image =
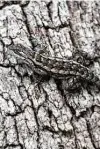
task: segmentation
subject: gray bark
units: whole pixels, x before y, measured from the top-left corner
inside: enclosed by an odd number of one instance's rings
[[[100,92],[96,86],[83,82],[78,90],[69,91],[65,88],[67,83],[65,80],[59,81],[52,78],[42,78],[41,82],[41,76],[33,75],[33,70],[23,62],[23,58],[20,57],[7,47],[11,44],[15,44],[20,43],[26,47],[30,48],[34,48],[34,50],[41,50],[47,47],[45,53],[50,56],[54,56],[62,58],[71,57],[72,53],[77,49],[81,52],[87,53],[90,57],[99,56],[100,36],[100,1],[74,1],[72,2],[64,0],[46,0],[40,1],[36,0],[26,1],[4,1],[0,2],[0,149],[6,149],[52,149],[100,149]],[[94,71],[94,72],[100,79],[100,63],[99,58],[93,60],[93,64],[89,65],[89,69]]]

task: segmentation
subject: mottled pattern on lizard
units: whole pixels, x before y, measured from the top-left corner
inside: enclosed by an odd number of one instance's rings
[[[99,88],[100,88],[100,82],[99,78],[95,75],[94,74],[93,72],[89,70],[90,69],[77,62],[72,59],[65,59],[54,57],[47,57],[43,55],[41,50],[39,51],[33,51],[30,47],[30,49],[23,46],[24,45],[18,44],[16,45],[11,45],[10,44],[9,49],[13,51],[18,55],[22,56],[30,65],[33,64],[34,66],[34,71],[38,73],[40,75],[46,74],[58,79],[65,79],[72,76],[76,77],[80,77],[79,78],[94,84]]]
[[[88,67],[89,66],[92,64],[93,64],[94,61],[97,57],[97,55],[93,54],[92,55],[90,54],[77,49],[76,49],[73,51],[72,58],[75,62],[76,61],[84,66]]]

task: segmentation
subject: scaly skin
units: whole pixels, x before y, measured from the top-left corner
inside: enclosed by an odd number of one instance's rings
[[[22,56],[23,57],[27,60],[30,65],[33,64],[34,64],[34,71],[35,71],[40,75],[47,74],[55,78],[60,79],[66,79],[68,77],[75,76],[73,77],[78,77],[82,79],[92,83],[96,85],[97,85],[98,88],[100,88],[100,81],[98,77],[91,71],[86,67],[79,63],[73,60],[57,58],[53,57],[47,57],[42,54],[41,55],[41,51],[37,52],[38,51],[34,51],[31,49],[27,48],[20,44],[16,44],[18,45],[11,45],[10,44],[9,49],[13,51],[18,55]]]

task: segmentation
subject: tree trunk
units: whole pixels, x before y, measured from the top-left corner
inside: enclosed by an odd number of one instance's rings
[[[90,82],[87,81],[82,79],[69,76],[69,78],[65,80],[54,79],[52,75],[50,77],[34,74],[34,70],[27,64],[25,59],[17,54],[13,50],[9,50],[9,45],[15,45],[20,44],[28,48],[38,51],[44,50],[44,54],[48,57],[58,57],[62,59],[73,59],[75,62],[78,56],[78,62],[87,68],[100,78],[100,63],[99,58],[100,34],[100,1],[97,0],[93,1],[80,1],[52,0],[37,1],[39,0],[25,1],[5,1],[0,2],[0,75],[0,149],[52,149],[100,149],[100,98],[100,91],[98,87]],[[72,81],[76,79],[76,82]]]

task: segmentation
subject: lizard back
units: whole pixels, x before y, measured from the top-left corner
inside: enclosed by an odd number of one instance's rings
[[[91,82],[94,83],[97,81],[99,81],[99,78],[91,71],[86,67],[75,61],[71,60],[63,59],[55,57],[48,57],[41,55],[43,54],[35,53],[34,59],[33,60],[35,64],[36,65],[44,70],[48,72],[54,77],[65,78],[68,76],[79,76],[81,78],[86,79],[86,80]]]
[[[13,45],[9,46],[9,49],[14,51],[17,55],[19,55],[23,57],[27,60],[28,60],[28,61],[31,66],[31,63],[34,64],[35,68],[34,71],[38,69],[39,69],[45,72],[45,74],[48,74],[55,78],[60,79],[65,79],[70,76],[70,77],[73,76],[77,76],[82,79],[87,80],[89,82],[91,82],[97,84],[97,86],[100,86],[100,82],[99,78],[95,75],[94,74],[93,72],[89,70],[90,69],[86,67],[75,61],[67,59],[64,59],[56,57],[47,57],[41,54],[41,51],[34,51],[31,49],[25,47],[20,44],[16,44],[18,45]],[[41,75],[41,71],[37,71],[40,75]]]

